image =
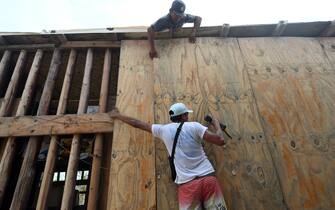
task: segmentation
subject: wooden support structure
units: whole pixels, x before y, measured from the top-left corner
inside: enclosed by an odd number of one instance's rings
[[[99,195],[99,189],[101,165],[102,158],[103,142],[104,136],[102,133],[98,133],[95,138],[93,156],[93,160],[89,190],[88,204],[87,209],[89,210],[93,210],[97,209],[97,202]],[[106,48],[105,54],[103,72],[101,87],[100,93],[99,108],[99,112],[102,113],[106,112],[107,110],[108,91],[110,74],[111,68],[111,50]]]
[[[120,46],[120,41],[68,41],[66,42],[59,44],[61,45],[53,44],[42,44],[22,45],[0,45],[0,50],[23,50],[21,49],[30,50],[42,49],[47,50],[52,50],[57,47],[57,48],[62,49],[83,48],[119,48]]]
[[[50,143],[47,157],[40,189],[36,209],[39,210],[45,210],[46,208],[47,200],[52,180],[57,154],[57,150],[58,138],[57,136],[51,136]],[[70,53],[68,62],[65,75],[63,84],[59,101],[57,111],[57,115],[59,116],[64,114],[66,110],[66,106],[68,99],[74,68],[75,61],[77,56],[76,50],[72,49]]]
[[[64,191],[62,199],[61,210],[68,210],[72,209],[74,198],[74,194],[77,172],[78,161],[80,146],[80,135],[75,133],[72,140],[70,156],[69,158],[66,178],[65,183]],[[83,80],[78,109],[78,114],[82,114],[86,112],[87,108],[87,103],[89,95],[90,83],[91,73],[93,61],[93,49],[89,48],[87,52],[86,63],[84,72],[84,76]]]
[[[335,36],[335,20],[333,20],[321,34],[320,36],[326,37]]]
[[[17,117],[0,117],[0,137],[14,137],[27,136],[60,135],[92,133],[104,133],[113,131],[113,123],[111,118],[108,113],[100,113],[96,114],[82,114],[78,115],[74,114],[60,115],[27,116]]]
[[[16,186],[11,205],[10,210],[23,209],[27,208],[27,204],[29,197],[29,192],[31,191],[32,183],[33,183],[36,169],[35,163],[40,148],[41,140],[39,137],[30,137],[28,141],[23,161]],[[48,110],[56,79],[58,74],[59,66],[61,63],[61,52],[59,49],[55,49],[53,55],[51,62],[50,67],[47,78],[45,83],[37,111],[37,115],[44,115],[48,114]]]
[[[230,25],[228,24],[223,24],[221,28],[220,29],[219,36],[222,37],[228,37],[228,36],[230,29]]]
[[[23,50],[21,51],[15,66],[14,71],[12,75],[11,80],[7,88],[4,99],[3,98],[2,104],[0,110],[0,114],[1,118],[3,116],[9,115],[9,111],[11,108],[12,103],[15,97],[16,92],[19,79],[26,57],[27,53],[25,50]]]
[[[0,84],[2,84],[4,78],[3,78],[5,74],[6,68],[9,62],[11,54],[11,51],[7,50],[6,50],[1,60],[0,65]]]
[[[43,50],[37,50],[35,55],[34,60],[29,73],[25,86],[18,108],[16,112],[16,116],[21,116],[25,115],[32,98],[33,91],[35,86],[35,82],[42,58],[43,54]],[[3,198],[8,180],[10,177],[10,172],[13,159],[16,146],[16,141],[14,137],[7,138],[5,149],[1,160],[0,167],[0,205],[2,204]]]
[[[57,37],[61,43],[64,43],[68,41],[66,35],[62,34],[57,34]]]
[[[272,36],[281,36],[285,29],[288,23],[288,21],[279,21],[279,22],[276,26],[276,27],[272,33]]]

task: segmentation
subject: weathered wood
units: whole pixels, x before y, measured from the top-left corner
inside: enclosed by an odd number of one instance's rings
[[[61,43],[64,43],[68,41],[68,40],[65,34],[57,34],[57,37]]]
[[[18,179],[10,208],[12,210],[21,209],[25,209],[27,206],[28,200],[35,174],[36,168],[35,162],[40,148],[41,139],[37,137],[30,137],[28,141],[27,146]],[[48,110],[55,82],[58,74],[59,66],[61,63],[61,53],[59,49],[55,49],[53,55],[50,66],[48,74],[43,90],[40,100],[37,112],[37,115],[44,115],[48,114]]]
[[[7,43],[6,39],[2,36],[0,34],[0,45],[6,45]]]
[[[320,36],[327,37],[334,36],[335,34],[335,20],[333,20],[321,34]]]
[[[8,65],[10,59],[11,53],[11,51],[7,50],[6,50],[1,60],[0,65],[0,84],[2,84],[4,77],[7,65]]]
[[[93,160],[91,174],[89,190],[89,195],[87,209],[90,210],[95,210],[97,206],[97,202],[99,195],[99,189],[101,165],[102,158],[103,142],[103,134],[99,133],[95,138],[93,156]],[[102,113],[106,112],[107,110],[108,91],[110,74],[111,66],[111,50],[106,48],[105,54],[103,72],[102,80],[101,85],[99,105],[99,112]]]
[[[186,39],[163,41],[157,41],[156,46],[161,55],[154,67],[155,83],[154,87],[155,99],[155,123],[169,123],[168,112],[170,105],[175,102],[184,102],[195,112],[189,116],[191,121],[203,122],[204,114],[210,114],[227,124],[229,132],[233,135],[233,140],[229,140],[226,148],[205,144],[205,150],[216,169],[216,173],[222,188],[223,193],[229,209],[284,209],[279,183],[264,136],[252,93],[250,92],[251,86],[244,68],[243,61],[236,39],[229,38],[225,39],[215,38],[197,38],[197,45],[190,44]],[[178,209],[178,202],[176,185],[171,180],[166,148],[161,141],[157,139],[156,148],[156,170],[158,178],[157,183],[157,209]]]
[[[223,24],[220,30],[219,35],[221,37],[227,37],[229,33],[230,27],[230,25],[228,24]]]
[[[72,209],[72,207],[74,200],[74,196],[75,184],[77,172],[78,160],[80,148],[80,135],[75,134],[73,138],[71,146],[71,150],[69,159],[65,184],[61,207],[62,210],[68,210]],[[87,108],[87,104],[89,93],[91,73],[93,61],[93,49],[89,48],[87,52],[86,62],[80,98],[77,114],[82,114],[86,112]]]
[[[57,154],[57,150],[58,136],[51,136],[50,143],[47,157],[42,180],[38,199],[36,207],[37,210],[45,210],[49,192],[52,181]],[[74,67],[77,54],[76,50],[72,49],[69,56],[67,67],[64,79],[61,93],[58,105],[57,111],[57,115],[63,115],[66,110],[66,106],[68,99]],[[62,130],[66,127],[64,126]]]
[[[61,115],[53,115],[33,116],[11,117],[0,117],[0,137],[8,137],[31,136],[54,135],[81,134],[86,133],[104,133],[113,131],[113,123],[110,118],[108,113],[102,113],[98,114],[83,114],[77,115],[73,114]]]
[[[59,46],[61,48],[119,48],[120,46],[120,41],[69,41],[64,43]]]
[[[32,99],[32,96],[35,85],[35,80],[36,80],[43,54],[43,50],[38,50],[35,55],[34,60],[29,73],[21,99],[15,116],[23,116],[27,112],[28,106]],[[4,195],[7,183],[10,175],[10,171],[14,155],[16,144],[15,138],[7,138],[5,149],[0,164],[0,205],[2,204],[2,200]]]
[[[15,97],[17,87],[19,80],[20,74],[23,68],[27,53],[26,51],[22,50],[19,56],[11,78],[11,80],[7,88],[6,93],[1,105],[0,112],[0,117],[6,116],[9,115],[9,111]]]
[[[240,39],[239,43],[246,62],[259,112],[262,117],[262,123],[267,137],[271,144],[273,159],[279,175],[285,201],[289,209],[297,210],[302,209],[333,209],[335,205],[334,191],[335,187],[333,180],[335,168],[334,143],[335,120],[334,116],[335,108],[335,76],[334,69],[325,55],[324,49],[316,39],[310,38],[283,38],[279,39],[267,38],[260,39]]]
[[[155,157],[154,142],[151,134],[131,127],[123,123],[116,121],[114,125],[112,155],[111,162],[108,201],[107,210],[121,209],[156,209],[156,203]],[[121,46],[120,64],[116,105],[121,112],[126,114],[151,123],[153,122],[153,79],[152,75],[153,65],[148,55],[148,51],[149,47],[147,41],[122,41]]]
[[[51,49],[55,48],[55,44],[29,44],[25,45],[0,45],[0,50],[31,50],[42,49],[46,50],[47,49]]]
[[[279,22],[276,27],[272,33],[272,36],[281,36],[285,29],[288,23],[288,21],[279,21]]]

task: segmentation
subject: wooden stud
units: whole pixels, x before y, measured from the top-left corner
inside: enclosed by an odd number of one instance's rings
[[[36,159],[40,148],[41,139],[37,137],[30,137],[28,142],[23,161],[13,197],[11,205],[10,210],[23,209],[27,207],[28,200],[35,174],[36,169],[35,166]],[[61,63],[61,53],[59,49],[55,49],[53,55],[49,71],[43,90],[37,111],[37,115],[46,115],[48,111],[53,89],[55,84],[58,73],[59,67]]]
[[[2,84],[4,78],[3,78],[5,74],[6,68],[9,62],[11,54],[11,51],[7,50],[6,50],[1,60],[0,65],[0,84]]]
[[[272,33],[272,36],[281,36],[285,29],[288,23],[288,21],[279,21],[279,22],[276,26],[276,27]]]
[[[22,50],[19,56],[11,78],[11,80],[7,88],[5,96],[2,102],[2,104],[0,110],[0,117],[6,116],[9,115],[9,111],[11,107],[11,105],[15,97],[17,86],[19,81],[19,77],[23,68],[27,53],[25,50]]]
[[[333,20],[321,34],[320,36],[327,37],[334,36],[335,34],[335,20]]]
[[[50,142],[47,158],[40,189],[36,209],[39,210],[46,210],[46,204],[50,188],[52,181],[57,154],[57,150],[58,136],[52,136]],[[71,82],[73,74],[75,62],[77,55],[76,50],[72,49],[70,53],[64,80],[60,97],[57,110],[57,115],[63,115],[66,110],[66,106],[68,99],[69,91],[70,93]]]
[[[68,165],[66,178],[65,182],[64,191],[62,199],[61,210],[68,210],[72,209],[74,198],[74,192],[76,181],[77,170],[79,154],[80,150],[80,135],[76,133],[73,137]],[[87,103],[89,94],[90,82],[91,73],[93,61],[93,49],[89,48],[87,53],[86,62],[84,73],[84,77],[83,81],[82,86],[78,110],[77,114],[82,114],[86,112],[87,108]]]
[[[27,112],[28,106],[31,101],[37,75],[43,55],[43,51],[39,49],[36,53],[34,59],[33,63],[30,70],[25,86],[16,114],[16,116],[23,116]],[[6,186],[10,175],[10,169],[12,165],[15,150],[16,146],[16,142],[14,136],[7,139],[5,148],[0,164],[0,205],[2,204],[2,200],[4,195]]]
[[[99,195],[99,188],[100,176],[101,164],[103,145],[103,134],[99,133],[96,137],[94,144],[93,161],[91,173],[89,192],[88,205],[87,210],[95,210],[97,206],[97,202]],[[108,91],[110,73],[111,65],[111,49],[106,49],[105,53],[105,57],[103,71],[102,81],[101,86],[99,106],[99,113],[103,113],[107,111],[107,107]]]
[[[227,37],[229,33],[230,27],[230,25],[228,24],[223,24],[221,28],[220,27],[220,31],[219,36],[222,37]]]

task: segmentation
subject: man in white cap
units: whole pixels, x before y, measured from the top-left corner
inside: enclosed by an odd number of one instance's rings
[[[199,28],[202,20],[201,17],[188,14],[184,14],[186,7],[183,1],[179,0],[174,0],[172,4],[168,14],[164,16],[159,19],[148,28],[148,39],[150,46],[150,50],[149,55],[151,59],[158,57],[158,54],[156,50],[154,42],[155,34],[157,32],[162,31],[167,29],[170,31],[171,37],[173,37],[176,30],[182,27],[184,23],[194,23],[194,26],[189,36],[189,40],[191,43],[195,43],[195,38],[196,32]]]
[[[111,113],[111,117],[122,121],[134,127],[151,133],[156,137],[160,138],[164,143],[167,149],[175,169],[176,175],[173,179],[178,186],[179,209],[214,209],[227,210],[226,205],[218,182],[214,174],[214,169],[207,157],[203,149],[202,140],[220,146],[224,145],[225,141],[222,135],[222,131],[218,120],[213,119],[213,125],[215,133],[208,131],[208,128],[197,122],[188,122],[188,114],[194,111],[188,109],[183,103],[175,103],[170,108],[169,113],[172,123],[164,124],[150,124],[134,118],[119,113],[118,109],[114,109]]]

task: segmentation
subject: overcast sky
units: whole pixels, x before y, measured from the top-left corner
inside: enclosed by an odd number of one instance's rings
[[[0,13],[0,32],[40,32],[43,30],[80,29],[133,26],[148,26],[160,17],[168,13],[172,0],[0,0],[1,4]],[[186,13],[202,16],[203,21],[201,25],[212,26],[222,25],[224,22],[233,25],[261,24],[272,23],[276,23],[281,20],[288,20],[288,22],[298,22],[325,21],[335,20],[335,0],[232,0],[228,1],[222,0],[184,0],[186,7]]]

